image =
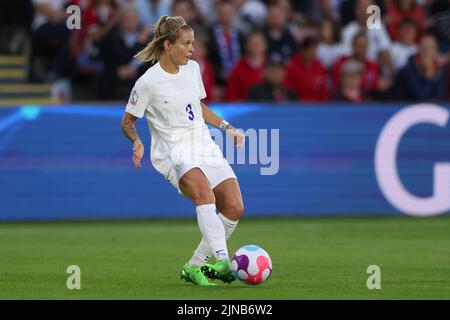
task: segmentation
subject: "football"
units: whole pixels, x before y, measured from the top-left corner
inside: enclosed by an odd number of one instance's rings
[[[232,272],[235,278],[248,285],[257,285],[267,281],[272,271],[272,262],[268,253],[262,248],[256,245],[245,245],[237,250],[232,259],[231,264]]]

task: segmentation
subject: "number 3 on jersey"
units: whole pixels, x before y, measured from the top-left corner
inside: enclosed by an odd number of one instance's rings
[[[194,113],[193,113],[191,104],[188,104],[186,107],[186,112],[187,112],[189,116],[188,115],[189,120],[193,121],[194,117]]]

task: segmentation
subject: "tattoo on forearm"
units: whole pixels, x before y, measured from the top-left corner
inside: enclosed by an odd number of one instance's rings
[[[124,116],[121,123],[121,127],[122,131],[127,138],[132,142],[137,141],[135,140],[140,139],[135,127],[135,124],[133,120],[126,116]]]

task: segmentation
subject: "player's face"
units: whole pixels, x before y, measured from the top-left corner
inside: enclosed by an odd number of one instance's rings
[[[169,54],[173,62],[177,65],[183,65],[187,64],[192,55],[194,51],[193,43],[194,41],[194,35],[193,31],[189,30],[181,30],[180,35],[174,43],[170,45]]]

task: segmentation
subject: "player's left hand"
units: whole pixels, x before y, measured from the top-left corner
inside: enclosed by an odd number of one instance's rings
[[[230,128],[226,129],[226,132],[228,136],[232,137],[237,148],[238,148],[242,147],[245,143],[245,135],[243,131],[241,130],[230,126]]]

